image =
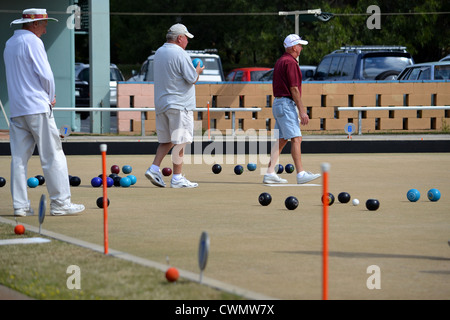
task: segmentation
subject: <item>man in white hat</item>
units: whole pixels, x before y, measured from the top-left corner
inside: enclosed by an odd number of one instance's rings
[[[273,94],[275,98],[272,108],[273,114],[276,121],[274,129],[278,131],[278,140],[273,148],[267,172],[264,176],[263,183],[270,184],[287,183],[288,181],[279,177],[275,172],[275,166],[279,158],[281,152],[289,140],[291,140],[291,155],[293,159],[297,173],[297,183],[301,184],[309,182],[320,177],[320,174],[314,174],[304,170],[301,158],[301,147],[302,137],[300,125],[307,125],[309,121],[309,117],[301,99],[301,93],[302,75],[297,60],[303,48],[309,42],[304,40],[296,34],[289,34],[284,41],[285,53],[278,59],[274,67],[273,76]]]
[[[154,59],[154,94],[156,117],[156,127],[159,145],[153,162],[144,175],[157,187],[166,187],[160,171],[160,166],[162,161],[172,148],[173,175],[171,182],[171,188],[196,188],[198,184],[187,180],[182,174],[182,170],[185,144],[193,142],[193,131],[194,125],[193,110],[196,106],[195,85],[204,69],[199,63],[194,67],[190,57],[185,50],[189,39],[194,37],[183,24],[175,24],[168,30],[165,43],[156,51]]]
[[[86,208],[80,204],[72,204],[71,199],[70,184],[68,178],[67,162],[53,115],[52,109],[56,102],[55,85],[54,78],[41,37],[45,33],[48,20],[58,21],[53,18],[49,18],[45,9],[28,9],[23,11],[22,19],[14,20],[11,24],[22,24],[22,28],[15,31],[13,36],[5,43],[4,58],[10,109],[10,146],[12,159],[11,164],[11,191],[15,216],[25,216],[34,214],[27,196],[27,186],[28,162],[36,145],[38,149],[42,168],[45,178],[50,200],[50,215],[57,215],[77,214]]]

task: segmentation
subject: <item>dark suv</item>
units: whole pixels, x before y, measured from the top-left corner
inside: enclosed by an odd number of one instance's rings
[[[319,81],[321,80],[332,81],[349,80],[349,81],[372,80],[395,80],[396,77],[406,66],[414,64],[413,57],[406,51],[406,47],[392,46],[348,46],[332,52],[324,57],[318,66],[313,80]]]

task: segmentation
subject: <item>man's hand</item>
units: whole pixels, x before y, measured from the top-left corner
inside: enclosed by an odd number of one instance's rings
[[[205,68],[205,66],[201,67],[200,64],[201,66],[200,62],[199,62],[196,67],[196,71],[199,76],[201,74]]]
[[[307,125],[309,122],[309,115],[308,117],[307,113],[299,112],[300,120],[301,125]]]

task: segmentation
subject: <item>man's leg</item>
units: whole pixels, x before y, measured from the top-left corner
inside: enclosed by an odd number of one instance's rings
[[[182,172],[184,153],[186,143],[183,144],[175,145],[173,149],[172,157],[173,169],[173,174],[181,174]]]
[[[296,137],[291,139],[291,154],[295,164],[297,172],[297,183],[300,184],[306,183],[316,179],[320,177],[322,175],[318,174],[314,174],[310,172],[305,172],[302,164],[301,155],[301,147],[302,137],[300,136],[301,137]]]
[[[11,118],[10,125],[10,145],[12,158],[11,159],[11,185],[10,185],[13,202],[13,209],[25,209],[29,207],[27,192],[27,168],[28,162],[34,150],[35,144],[32,134],[29,131],[24,117]]]
[[[49,196],[52,202],[56,201],[60,205],[65,205],[70,203],[71,194],[68,173],[67,161],[64,153],[59,135],[59,131],[53,118],[50,114],[40,114],[28,116],[34,120],[30,122],[30,126],[35,134],[36,138],[36,142],[38,149],[44,175],[46,179],[46,184]]]
[[[291,155],[293,159],[297,172],[297,174],[303,171],[303,167],[301,157],[301,146],[302,138],[301,136],[299,137],[295,137],[291,139]]]
[[[272,149],[269,165],[267,171],[268,174],[274,173],[275,169],[275,165],[277,164],[279,157],[288,140],[282,139],[278,139],[273,148]]]
[[[173,146],[173,144],[170,140],[170,134],[169,121],[168,117],[166,113],[156,114],[156,129],[159,143],[155,157],[151,166],[146,171],[145,175],[155,186],[162,187],[166,186],[161,174],[160,169],[161,164],[166,155],[169,153]]]
[[[156,154],[153,162],[151,167],[149,167],[145,174],[146,177],[150,180],[153,185],[160,187],[164,187],[166,186],[164,181],[161,175],[160,168],[162,162],[165,157],[169,152],[173,146],[174,145],[171,142],[167,143],[160,143],[158,146]]]
[[[158,146],[157,150],[153,163],[153,165],[160,167],[162,162],[165,157],[170,151],[174,145],[170,142],[168,143],[160,143]]]

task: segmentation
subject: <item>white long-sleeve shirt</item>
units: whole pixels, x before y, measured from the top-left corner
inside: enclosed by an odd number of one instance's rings
[[[191,61],[191,59],[185,50],[176,44],[166,43],[156,51],[154,59],[154,78],[155,110],[157,114],[167,111],[169,109],[192,110],[196,107],[195,90],[194,83],[197,81],[198,75]]]
[[[22,29],[15,30],[14,34],[6,43],[4,54],[4,58],[8,91],[10,111],[11,118],[19,116],[42,113],[48,112],[52,101],[55,97],[55,85],[54,78],[42,40],[30,31]]]

